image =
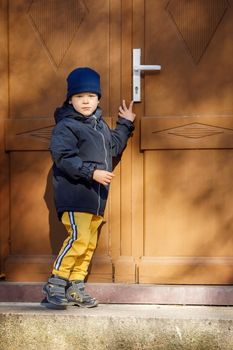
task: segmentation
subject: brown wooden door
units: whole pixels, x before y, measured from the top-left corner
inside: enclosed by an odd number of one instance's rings
[[[232,184],[233,170],[233,47],[232,35],[233,31],[233,1],[211,0],[172,0],[168,1],[138,0],[135,4],[134,15],[140,25],[134,27],[134,45],[143,49],[143,64],[159,64],[163,67],[160,73],[145,73],[142,79],[144,88],[143,101],[140,107],[141,119],[141,129],[140,148],[143,153],[143,217],[142,256],[139,260],[138,279],[140,283],[217,284],[233,282],[233,188]]]
[[[1,22],[0,26],[1,34],[0,48],[1,52],[1,120],[1,177],[0,210],[1,270],[6,273],[7,280],[36,281],[45,280],[50,272],[53,259],[59,250],[65,235],[64,229],[58,220],[54,209],[51,182],[51,160],[47,149],[53,124],[53,110],[64,101],[66,92],[66,77],[70,71],[79,66],[91,66],[101,74],[103,96],[101,103],[105,118],[110,125],[114,123],[118,110],[122,85],[120,75],[122,62],[121,57],[121,3],[116,1],[102,0],[95,1],[87,0],[18,0],[9,1],[3,0],[0,9]],[[112,282],[113,268],[110,252],[110,223],[109,219],[110,201],[106,213],[106,221],[102,227],[98,246],[89,278],[90,280]],[[116,184],[115,194],[117,199],[119,190]],[[5,124],[5,136],[3,133]]]
[[[136,130],[116,170],[106,213],[106,221],[101,230],[98,248],[94,257],[89,281],[110,282],[195,284],[222,283],[233,283],[232,198],[233,153],[232,76],[232,16],[233,7],[232,0],[169,0],[95,0],[29,0],[9,1],[3,0],[0,9],[1,92],[0,133],[0,244],[1,270],[5,272],[8,280],[33,281],[46,280],[54,258],[64,237],[65,233],[54,212],[51,184],[51,160],[47,148],[53,124],[53,112],[55,107],[63,102],[65,94],[65,79],[69,71],[78,66],[91,66],[100,72],[102,78],[103,96],[101,103],[105,117],[110,125],[114,125],[120,101],[123,96],[128,102],[131,97],[132,69],[132,48],[142,48],[142,64],[161,64],[162,70],[158,73],[145,73],[142,77],[142,102],[135,105],[137,115]]]

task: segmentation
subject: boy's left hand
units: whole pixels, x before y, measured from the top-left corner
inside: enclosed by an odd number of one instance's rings
[[[133,104],[135,102],[131,101],[128,109],[125,102],[125,100],[122,101],[122,106],[119,107],[119,116],[121,116],[121,117],[129,120],[133,122],[136,116],[135,112],[134,114],[132,110]]]

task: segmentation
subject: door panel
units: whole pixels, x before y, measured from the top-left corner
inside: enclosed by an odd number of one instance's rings
[[[224,114],[219,116],[169,116],[165,118],[163,117],[143,117],[141,121],[141,150],[160,149],[228,149],[233,147],[233,119],[231,115],[225,116]]]
[[[55,1],[35,0],[9,1],[9,23],[10,87],[13,94],[10,99],[11,117],[17,118],[34,117],[47,117],[53,115],[54,107],[64,100],[66,89],[65,80],[68,72],[77,66],[91,66],[100,72],[103,86],[103,98],[101,102],[106,114],[110,113],[107,107],[108,99],[109,75],[106,67],[109,67],[109,0],[100,0],[95,2],[84,0]]]
[[[233,243],[231,237],[233,230],[232,200],[233,196],[232,180],[233,170],[233,98],[233,87],[232,82],[233,62],[231,58],[233,51],[232,38],[233,10],[228,1],[186,1],[182,0],[160,1],[146,0],[145,5],[144,21],[145,19],[144,64],[159,64],[163,67],[160,73],[144,73],[144,109],[141,121],[141,148],[144,154],[144,236],[143,254],[139,267],[139,283],[232,283]]]
[[[88,0],[50,1],[38,0],[20,0],[18,1],[5,1],[1,9],[1,17],[6,18],[3,35],[5,43],[1,45],[1,51],[9,58],[3,70],[8,73],[9,88],[4,85],[4,93],[9,92],[9,108],[3,117],[5,121],[5,154],[2,148],[1,161],[6,161],[6,169],[10,168],[9,184],[10,198],[10,206],[8,214],[10,220],[9,241],[8,235],[2,233],[6,225],[1,227],[0,237],[5,245],[11,243],[4,251],[5,264],[1,270],[5,270],[7,279],[17,281],[37,281],[46,280],[55,257],[65,236],[64,226],[57,219],[53,202],[51,166],[52,164],[48,150],[49,140],[54,123],[53,118],[54,109],[65,101],[66,87],[65,79],[68,73],[78,66],[91,66],[100,73],[103,93],[101,103],[106,121],[111,126],[119,105],[121,80],[119,79],[121,66],[120,54],[121,24],[121,4],[106,0],[92,1]],[[116,201],[111,201],[106,211],[106,221],[102,226],[98,247],[94,257],[89,280],[95,281],[112,282],[113,267],[110,255],[110,227],[108,221],[111,212],[110,208],[119,207],[120,196],[116,196]],[[7,188],[7,171],[4,171],[4,180]],[[1,207],[2,226],[4,212]],[[115,188],[115,194],[119,193],[121,189]]]
[[[163,64],[161,74],[145,74],[145,116],[174,116],[185,115],[189,116],[222,115],[232,115],[232,87],[231,83],[232,61],[231,56],[233,52],[232,43],[232,7],[228,1],[222,0],[208,1],[193,0],[189,1],[183,0],[157,1],[145,0],[145,64],[154,63]]]

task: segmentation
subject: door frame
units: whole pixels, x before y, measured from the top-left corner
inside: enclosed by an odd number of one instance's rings
[[[9,252],[9,231],[10,227],[9,216],[10,207],[9,198],[9,155],[5,151],[5,131],[4,133],[5,125],[5,121],[8,117],[9,113],[9,98],[8,65],[8,0],[1,0],[0,17],[0,49],[1,55],[0,68],[1,74],[0,97],[1,112],[0,113],[0,184],[0,275],[4,273],[4,262]]]

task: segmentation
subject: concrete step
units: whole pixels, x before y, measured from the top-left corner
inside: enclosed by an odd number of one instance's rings
[[[184,349],[191,350],[233,350],[233,307],[152,305],[104,304],[92,309],[84,309],[71,306],[64,310],[46,309],[38,303],[0,303],[0,350],[7,350],[101,350],[154,350],[180,350]]]

